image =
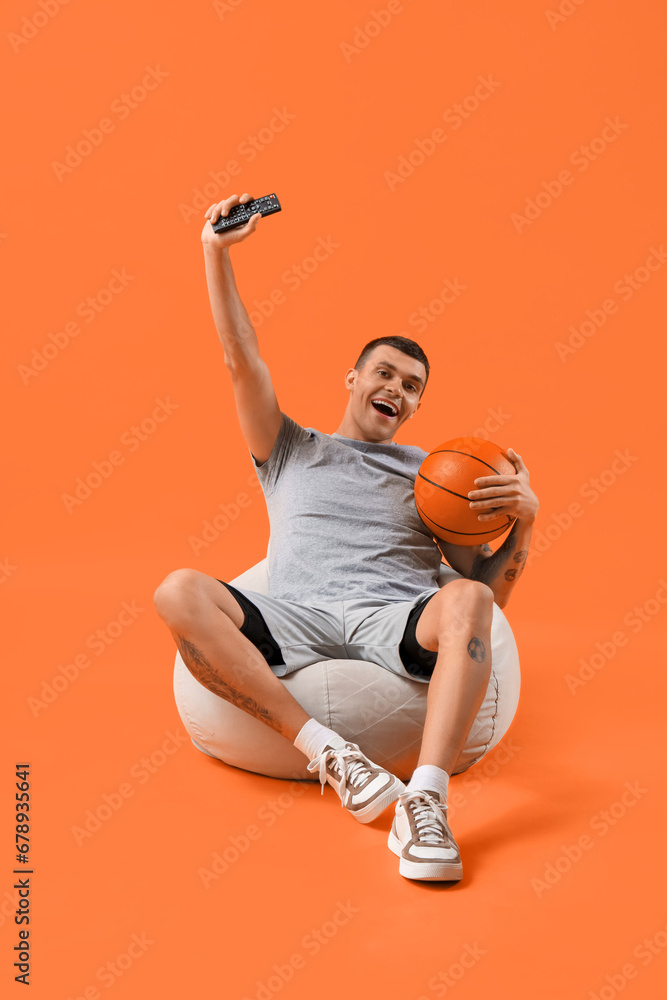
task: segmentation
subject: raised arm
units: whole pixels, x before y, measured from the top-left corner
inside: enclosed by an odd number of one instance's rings
[[[257,336],[237,290],[229,252],[230,245],[241,242],[254,232],[261,217],[257,212],[247,224],[220,235],[214,233],[211,224],[221,216],[226,216],[234,205],[252,200],[250,194],[243,194],[240,198],[236,195],[211,206],[205,214],[206,220],[201,236],[204,253],[207,283],[214,322],[224,351],[224,360],[231,376],[240,427],[249,448],[257,463],[261,464],[269,458],[280,428],[281,414],[268,367],[260,355]]]

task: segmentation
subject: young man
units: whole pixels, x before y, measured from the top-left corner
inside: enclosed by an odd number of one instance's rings
[[[234,195],[208,209],[202,239],[212,312],[232,381],[239,421],[266,499],[271,524],[270,595],[237,588],[196,570],[183,569],[170,573],[155,591],[155,607],[174,637],[185,664],[200,683],[281,733],[303,752],[323,785],[330,784],[357,821],[369,822],[396,801],[388,847],[400,857],[399,873],[411,879],[460,880],[462,872],[459,850],[447,822],[448,780],[485,696],[491,671],[491,629],[493,601],[503,608],[523,568],[538,504],[521,457],[508,449],[517,475],[480,477],[469,497],[481,521],[505,512],[517,520],[495,555],[488,545],[465,547],[435,540],[416,513],[413,482],[426,451],[392,441],[399,427],[419,410],[429,374],[428,358],[416,343],[404,337],[380,337],[368,343],[344,379],[350,397],[338,430],[330,435],[299,425],[281,410],[251,322],[236,289],[228,248],[253,234],[261,217],[258,212],[245,226],[217,236],[210,225],[250,194]],[[317,660],[340,657],[373,661],[403,676],[418,677],[430,684],[420,758],[408,786],[364,755],[357,745],[310,718],[278,678]],[[437,586],[442,557],[463,577]]]

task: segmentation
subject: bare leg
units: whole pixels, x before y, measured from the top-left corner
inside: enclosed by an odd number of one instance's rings
[[[208,575],[194,569],[181,569],[170,573],[155,591],[154,601],[157,612],[171,632],[185,664],[196,679],[216,695],[236,705],[293,742],[300,729],[311,718],[273,672],[261,653],[240,630],[245,614],[233,596],[219,581]]]
[[[418,765],[433,764],[451,774],[484,699],[491,673],[491,650],[490,637],[493,609],[493,592],[482,582],[456,579],[447,584],[428,602],[417,623],[416,638],[421,646],[439,652],[427,695],[427,711]]]

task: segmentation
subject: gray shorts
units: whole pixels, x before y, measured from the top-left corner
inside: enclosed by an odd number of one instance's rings
[[[424,605],[440,588],[431,588],[410,601],[389,602],[378,598],[367,598],[328,602],[313,602],[308,605],[273,597],[245,588],[219,581],[226,586],[244,608],[246,619],[241,630],[263,653],[276,676],[282,677],[313,663],[325,659],[357,659],[373,662],[401,676],[427,683],[437,654],[420,648],[413,637],[417,618]],[[256,615],[252,618],[252,606],[259,611],[270,634],[268,635]],[[405,667],[406,649],[410,654],[410,672]],[[275,639],[281,657],[277,655],[271,637]],[[251,607],[238,598],[239,593]],[[409,618],[411,627],[406,634]]]

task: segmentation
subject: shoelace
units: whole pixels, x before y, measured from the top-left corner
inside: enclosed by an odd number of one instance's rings
[[[355,745],[347,744],[345,749],[327,748],[307,765],[307,770],[312,771],[319,767],[319,779],[321,783],[321,795],[327,780],[326,770],[329,760],[333,760],[334,769],[341,775],[340,794],[341,806],[344,806],[345,793],[348,783],[353,786],[358,782],[362,783],[371,773],[363,762],[371,763]],[[362,758],[349,763],[351,757]],[[343,767],[341,762],[348,762],[347,768]]]
[[[443,846],[455,848],[446,820],[442,804],[426,791],[420,790],[412,792],[404,792],[399,795],[399,800],[406,810],[410,808],[414,815],[419,841],[430,846]]]

